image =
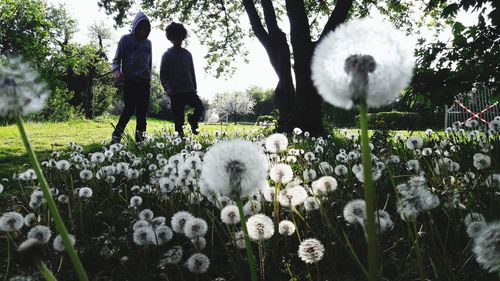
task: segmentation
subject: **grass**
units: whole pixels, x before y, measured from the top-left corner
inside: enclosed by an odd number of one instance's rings
[[[53,151],[67,150],[69,141],[73,141],[84,147],[84,151],[90,151],[98,149],[102,141],[109,141],[113,130],[112,124],[116,124],[119,118],[112,115],[91,120],[80,119],[63,122],[26,122],[26,128],[33,146],[39,157],[40,161],[47,159]],[[28,158],[19,133],[17,126],[13,123],[12,125],[0,126],[0,179],[10,177],[14,173],[27,169]],[[241,129],[252,129],[257,127],[252,125],[238,125],[230,124],[226,125],[214,124],[200,124],[201,133],[206,132],[211,133],[217,130],[228,131],[235,131]],[[174,131],[173,122],[151,118],[148,118],[148,127],[147,131],[150,133],[163,129]],[[127,131],[131,136],[135,126],[135,118],[132,118],[127,127]]]

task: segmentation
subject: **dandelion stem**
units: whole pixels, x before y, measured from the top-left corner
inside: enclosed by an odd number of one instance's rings
[[[53,274],[41,260],[37,265],[38,269],[41,273],[44,278],[48,281],[57,281],[57,280]]]
[[[255,258],[253,252],[252,246],[249,239],[245,216],[243,210],[241,199],[238,194],[238,196],[236,196],[236,201],[238,208],[241,220],[240,221],[242,227],[246,249],[249,267],[250,272],[252,281],[257,281],[257,274],[255,266]]]
[[[368,280],[371,281],[379,280],[377,253],[377,247],[378,241],[375,223],[375,192],[373,184],[371,158],[368,137],[367,103],[365,98],[362,98],[359,103],[360,115],[361,136],[362,148],[362,158],[364,182],[364,193],[366,205],[366,222],[368,249],[368,267],[369,273]]]
[[[22,117],[18,114],[16,114],[16,122],[18,127],[29,158],[39,181],[43,194],[53,218],[58,232],[61,236],[66,250],[75,269],[78,277],[80,281],[88,281],[88,277],[68,236],[68,232],[60,215],[56,205],[49,190],[48,184],[43,174],[38,160],[27,135]]]
[[[6,272],[4,277],[4,281],[6,281],[9,274],[10,267],[11,253],[10,240],[8,236],[7,237],[7,259]]]

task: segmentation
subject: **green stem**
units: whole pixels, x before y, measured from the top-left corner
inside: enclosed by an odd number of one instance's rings
[[[243,210],[241,199],[239,196],[236,196],[236,201],[238,208],[240,216],[240,221],[242,228],[243,231],[246,250],[251,278],[252,281],[257,281],[257,273],[255,265],[255,258],[253,252],[252,246],[249,239],[245,216]]]
[[[45,264],[46,263],[40,262],[37,265],[38,269],[41,273],[45,280],[50,281],[57,281],[57,280],[53,274],[50,269],[49,270]]]
[[[42,172],[39,162],[30,142],[25,129],[23,120],[20,115],[16,115],[16,123],[18,127],[30,160],[38,179],[48,207],[53,217],[55,223],[56,229],[61,236],[66,250],[75,269],[78,277],[80,281],[88,281],[88,277],[68,236],[68,232],[60,215],[56,205],[49,190],[48,184]]]
[[[361,99],[359,104],[360,114],[361,135],[362,149],[362,158],[364,182],[364,193],[366,205],[366,225],[368,249],[368,265],[369,273],[368,280],[373,281],[378,280],[379,276],[378,270],[377,249],[378,239],[376,231],[375,218],[375,192],[373,183],[372,172],[371,154],[369,146],[368,137],[367,102],[366,104],[366,99]]]
[[[7,261],[6,272],[4,277],[4,281],[6,281],[9,274],[10,267],[11,253],[10,240],[8,236],[7,239]]]

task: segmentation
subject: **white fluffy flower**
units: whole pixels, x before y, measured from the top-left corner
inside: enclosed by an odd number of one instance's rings
[[[183,228],[183,231],[186,237],[190,239],[198,237],[201,237],[205,235],[208,229],[208,225],[207,225],[206,221],[200,218],[194,218],[194,217],[188,220],[187,220]]]
[[[19,213],[15,212],[8,212],[3,214],[0,218],[0,231],[9,232],[16,231],[20,230],[23,226],[24,224],[24,220],[23,216]]]
[[[90,198],[93,194],[93,192],[91,188],[87,187],[83,187],[79,189],[78,193],[80,198]]]
[[[18,58],[11,58],[7,60],[6,65],[0,67],[0,117],[13,117],[17,114],[25,115],[31,113],[37,112],[41,110],[48,95],[46,92],[45,85],[40,81],[38,73],[34,72],[30,66],[22,61]]]
[[[312,238],[309,238],[302,241],[302,242],[299,246],[298,255],[301,259],[304,262],[309,264],[318,262],[323,258],[325,250],[324,247],[320,241],[316,239]]]
[[[278,226],[279,234],[289,236],[293,235],[296,229],[294,223],[288,220],[284,220],[280,222]]]
[[[181,261],[183,253],[183,250],[181,246],[174,246],[166,252],[165,251],[164,257],[165,258],[160,261],[160,264],[176,264]]]
[[[490,272],[500,272],[500,222],[494,222],[483,227],[483,229],[474,240],[474,246],[473,251],[476,256],[476,261],[484,268]]]
[[[274,233],[274,225],[272,219],[265,215],[261,214],[257,214],[250,217],[247,221],[248,234],[250,238],[257,241],[269,239]]]
[[[186,262],[185,265],[188,269],[191,272],[199,274],[200,273],[205,273],[208,269],[210,264],[210,260],[209,259],[206,255],[200,253],[196,253],[192,255],[191,255]]]
[[[364,225],[364,222],[366,218],[366,205],[365,201],[360,199],[356,199],[351,201],[346,204],[343,211],[344,219],[348,222],[352,224],[357,223],[361,223],[359,224]]]
[[[164,225],[160,225],[154,229],[156,240],[156,244],[161,245],[171,240],[173,236],[173,233],[169,226]]]
[[[140,227],[134,230],[133,236],[133,240],[136,245],[143,246],[152,244],[156,244],[156,240],[154,231],[152,227],[148,226],[149,227]]]
[[[338,107],[349,109],[353,106],[353,95],[350,89],[351,78],[344,70],[345,60],[352,55],[371,55],[377,64],[375,70],[369,74],[367,94],[367,102],[370,107],[379,107],[391,101],[398,96],[411,80],[413,74],[414,58],[414,45],[412,41],[391,25],[371,18],[364,18],[346,23],[341,25],[323,39],[316,48],[312,62],[312,79],[320,95],[329,103]]]
[[[186,222],[191,219],[194,218],[193,215],[188,212],[184,211],[180,211],[178,212],[172,216],[171,221],[171,225],[173,230],[178,233],[183,233]]]
[[[271,153],[276,153],[284,151],[287,148],[288,144],[288,140],[286,136],[280,133],[274,133],[276,134],[272,134],[266,139],[265,146],[267,151]]]
[[[303,203],[306,200],[307,196],[307,191],[301,186],[296,186],[288,188],[287,188],[280,191],[278,196],[278,200],[281,205],[285,207],[293,208],[298,205]]]
[[[54,250],[61,252],[62,252],[66,249],[65,248],[61,235],[57,235],[55,239],[53,241],[53,246]],[[75,241],[76,241],[74,236],[70,234],[68,234],[68,237],[70,241],[70,242],[74,247]]]
[[[130,200],[130,206],[133,207],[137,207],[141,205],[143,200],[142,199],[141,197],[137,196],[133,196]]]
[[[281,164],[281,163],[275,165],[271,167],[270,172],[270,178],[276,183],[286,183],[290,182],[293,178],[293,172],[291,166],[286,164]]]
[[[81,171],[79,175],[82,180],[87,181],[91,179],[92,179],[93,175],[91,171],[86,169],[85,169]]]
[[[246,197],[255,193],[262,182],[266,180],[267,174],[267,160],[262,150],[254,143],[248,141],[237,139],[225,141],[213,145],[208,151],[204,157],[204,163],[201,177],[207,182],[208,186],[212,188],[219,194],[228,196],[231,195],[237,195],[242,197]],[[239,186],[232,186],[232,181],[239,182]]]
[[[27,237],[29,239],[36,239],[39,243],[46,244],[50,239],[52,234],[49,227],[41,225],[38,225],[34,227],[28,232]]]
[[[406,140],[406,144],[408,148],[412,150],[419,149],[423,146],[423,139],[419,136],[411,136]]]
[[[338,185],[337,181],[334,177],[328,176],[323,176],[317,180],[313,182],[312,182],[311,186],[312,188],[312,192],[317,196],[321,195],[325,195],[328,193],[336,190]]]
[[[484,169],[485,169],[491,166],[491,158],[487,155],[480,153],[476,153],[473,157],[473,164],[475,168],[479,170]]]

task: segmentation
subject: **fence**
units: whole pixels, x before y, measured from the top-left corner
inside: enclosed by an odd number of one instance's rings
[[[445,128],[449,127],[456,122],[460,122],[463,126],[468,120],[474,119],[479,122],[480,126],[487,126],[495,117],[500,115],[500,106],[499,102],[492,102],[492,93],[491,89],[485,88],[480,88],[472,91],[470,93],[458,95],[455,99],[451,107],[446,106],[445,115]]]

